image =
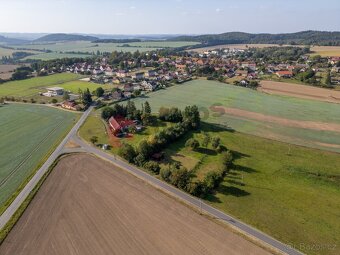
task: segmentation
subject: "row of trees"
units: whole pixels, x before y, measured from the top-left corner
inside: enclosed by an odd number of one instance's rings
[[[132,101],[128,101],[126,105],[116,104],[112,107],[107,106],[103,108],[101,117],[106,120],[113,116],[121,116],[131,120],[137,120],[142,121],[144,125],[149,125],[153,123],[154,122],[154,118],[151,114],[152,110],[150,105],[147,101],[142,105],[142,109],[141,110],[136,108],[135,103]]]

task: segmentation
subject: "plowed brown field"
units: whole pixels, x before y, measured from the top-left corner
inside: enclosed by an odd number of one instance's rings
[[[0,254],[24,254],[29,255],[52,254],[144,254],[268,254],[267,252],[220,225],[199,214],[144,182],[104,161],[88,155],[79,154],[66,157],[60,161],[45,182],[31,203],[0,248]]]

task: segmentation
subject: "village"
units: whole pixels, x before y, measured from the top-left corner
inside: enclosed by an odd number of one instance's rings
[[[224,48],[200,52],[190,51],[161,54],[157,52],[141,54],[137,57],[130,55],[123,55],[120,62],[112,64],[109,56],[98,58],[90,61],[74,62],[68,65],[57,65],[49,64],[48,68],[44,67],[37,71],[38,75],[42,73],[49,75],[56,73],[73,73],[85,76],[81,81],[102,85],[110,85],[110,89],[104,90],[96,96],[94,91],[90,91],[100,102],[111,103],[141,96],[154,91],[195,79],[201,79],[216,80],[230,84],[256,89],[260,84],[260,80],[270,80],[306,84],[323,87],[336,88],[340,83],[340,57],[330,57],[310,56],[307,48],[291,47],[272,47],[264,49],[248,48],[250,49]],[[80,95],[70,94],[60,106],[68,109],[77,110],[82,109],[75,106]],[[64,94],[63,87],[47,88],[47,92],[42,92],[41,95],[49,97],[60,96]],[[278,56],[267,59],[262,56],[267,56],[272,52],[271,56]]]

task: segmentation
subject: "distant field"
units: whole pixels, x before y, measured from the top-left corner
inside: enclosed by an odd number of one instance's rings
[[[281,46],[277,44],[223,44],[225,45],[220,45],[205,47],[193,49],[187,51],[194,51],[199,53],[203,53],[203,52],[216,49],[223,48],[235,49],[235,48],[239,49],[258,48],[275,47],[273,46],[279,47],[290,46],[288,45],[281,45]]]
[[[265,255],[270,253],[220,225],[199,214],[186,206],[151,186],[107,162],[88,155],[73,155],[65,158],[60,161],[45,182],[18,222],[0,247],[0,253],[4,255],[23,254],[29,255],[52,254],[133,254],[200,254],[205,255],[240,254]]]
[[[0,47],[0,58],[3,57],[12,57],[12,54],[15,52],[19,52],[17,51],[24,52],[32,53],[36,54],[40,52],[29,50],[16,50],[4,48]]]
[[[311,51],[313,51],[313,54],[311,55],[320,55],[324,57],[339,56],[340,56],[340,46],[313,46],[315,47],[311,47]]]
[[[0,148],[0,213],[2,213],[6,202],[19,187],[33,172],[54,147],[62,138],[75,122],[79,115],[74,113],[63,111],[48,107],[20,104],[11,104],[0,107],[0,135],[1,139]]]
[[[199,44],[195,42],[182,42],[160,41],[141,42],[127,43],[127,44],[121,43],[97,43],[85,42],[68,42],[60,43],[38,44],[21,45],[20,48],[34,49],[43,50],[50,50],[54,52],[50,53],[42,53],[32,56],[27,57],[26,59],[40,59],[45,60],[57,58],[70,57],[86,57],[91,56],[92,53],[96,54],[97,51],[104,52],[120,51],[127,52],[133,52],[138,51],[142,52],[149,51],[162,48],[177,47],[187,46],[192,45]],[[80,52],[85,54],[69,54],[64,52]],[[130,45],[127,47],[126,45]]]
[[[88,58],[93,56],[89,54],[74,54],[60,53],[54,52],[56,53],[41,53],[25,57],[23,60],[33,59],[34,60],[48,60],[66,58]]]
[[[69,73],[63,73],[61,74],[57,74],[43,77],[39,77],[18,81],[14,81],[5,83],[0,85],[0,97],[5,96],[10,96],[28,98],[35,96],[37,96],[39,92],[45,92],[47,87],[60,86],[67,82],[77,80],[83,76]]]
[[[18,65],[1,65],[0,63],[0,79],[7,79],[11,78],[13,71],[18,67],[20,66]]]
[[[197,80],[149,94],[143,98],[137,98],[134,101],[138,107],[145,101],[149,101],[154,112],[157,112],[161,106],[174,106],[183,108],[187,105],[194,104],[198,105],[205,114],[204,119],[209,122],[228,126],[238,131],[259,136],[300,145],[340,152],[340,117],[339,113],[340,109],[340,105],[329,103],[277,95],[269,95],[249,89],[234,86],[212,81]]]

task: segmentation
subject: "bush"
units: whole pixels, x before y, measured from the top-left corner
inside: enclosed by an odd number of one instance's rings
[[[156,174],[159,174],[160,172],[160,167],[158,163],[153,161],[149,161],[144,164],[144,168],[146,168],[146,169],[151,171]]]
[[[223,145],[222,144],[218,146],[216,150],[219,154],[220,153],[227,151],[227,148]]]
[[[113,108],[106,106],[108,107],[104,107],[101,114],[101,117],[106,120],[113,116],[114,112]]]
[[[172,169],[170,179],[170,183],[175,186],[181,189],[186,189],[186,187],[190,179],[190,174],[188,170],[186,168],[182,167],[178,169],[176,168]]]
[[[141,166],[139,167],[143,166],[146,160],[146,159],[143,154],[139,154],[135,157],[134,162],[137,166]]]
[[[163,180],[167,182],[170,182],[171,172],[169,168],[162,168],[160,171],[160,175]]]
[[[196,139],[192,138],[190,139],[188,139],[185,144],[185,146],[191,148],[192,150],[196,150],[198,149],[200,145],[198,141]]]
[[[118,155],[122,157],[127,160],[127,161],[131,163],[133,162],[136,155],[135,149],[129,144],[123,143],[121,147],[120,147],[118,151]]]
[[[52,103],[55,104],[59,101],[58,100],[54,98],[54,99],[51,100]]]
[[[222,153],[222,162],[225,167],[226,165],[227,170],[232,166],[233,160],[233,156],[231,151],[226,151]]]

